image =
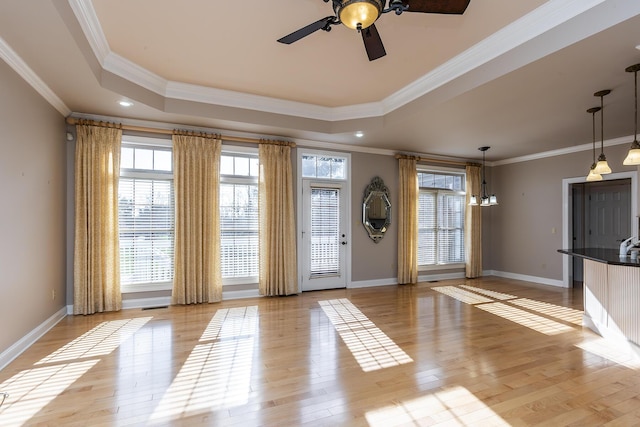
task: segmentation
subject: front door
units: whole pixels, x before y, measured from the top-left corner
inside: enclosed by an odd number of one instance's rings
[[[341,288],[345,288],[347,283],[346,272],[346,251],[348,246],[346,220],[346,192],[343,183],[304,180],[303,185],[302,221],[301,246],[303,253],[301,277],[302,291]]]

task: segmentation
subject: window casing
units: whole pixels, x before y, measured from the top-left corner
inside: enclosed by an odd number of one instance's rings
[[[123,140],[121,152],[121,163],[118,196],[121,286],[124,292],[170,289],[173,278],[175,211],[171,147],[157,140],[158,145],[138,144]]]
[[[258,202],[258,172],[259,164],[257,150],[253,149],[236,152],[237,147],[232,149],[223,147],[220,170],[220,222],[221,244],[221,260],[223,283],[227,285],[257,283],[259,271]]]
[[[465,263],[464,254],[464,241],[465,177],[464,173],[433,171],[418,171],[419,190],[418,211],[418,265],[426,267],[440,266],[457,267],[457,264]]]

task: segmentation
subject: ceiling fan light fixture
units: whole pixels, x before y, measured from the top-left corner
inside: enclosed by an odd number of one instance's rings
[[[352,29],[358,30],[358,31],[369,27],[377,20],[381,13],[383,8],[383,2],[380,0],[342,0],[336,12],[342,24]]]

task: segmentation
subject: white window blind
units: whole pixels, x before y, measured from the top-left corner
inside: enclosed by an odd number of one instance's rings
[[[313,276],[326,275],[335,275],[340,273],[340,261],[339,256],[340,242],[340,220],[339,189],[319,188],[311,188],[311,204],[310,208],[311,220],[311,240],[310,273]]]
[[[220,187],[220,221],[221,243],[222,273],[223,278],[234,278],[257,277],[259,272],[258,243],[258,189],[256,184],[235,184],[223,183]]]
[[[220,212],[221,256],[222,277],[227,285],[256,282],[259,274],[258,205],[258,186],[257,182],[259,167],[258,155],[256,151],[242,153],[232,152],[225,152],[223,147],[223,153],[221,157]]]
[[[174,206],[173,183],[172,179],[142,179],[121,177],[119,183],[119,224],[121,283],[125,285],[130,284],[166,282],[173,280],[174,217]]]
[[[420,188],[418,204],[418,264],[422,266],[451,264],[464,262],[464,212],[465,204],[464,183],[464,175],[434,172],[419,172],[418,177]]]

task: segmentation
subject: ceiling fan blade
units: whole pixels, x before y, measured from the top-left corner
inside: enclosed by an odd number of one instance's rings
[[[441,14],[463,14],[470,2],[470,0],[402,0],[402,3],[410,7],[405,11],[410,12],[434,13]]]
[[[361,30],[362,37],[369,60],[372,61],[380,58],[386,55],[385,49],[379,34],[374,23],[365,29]]]
[[[328,16],[317,21],[289,34],[276,41],[286,44],[290,44],[299,40],[302,38],[307,36],[318,30],[322,29],[324,27],[336,17],[333,16]]]

